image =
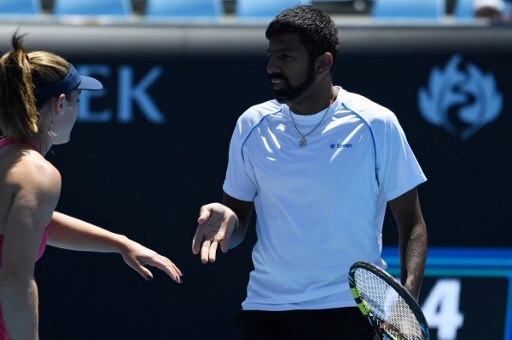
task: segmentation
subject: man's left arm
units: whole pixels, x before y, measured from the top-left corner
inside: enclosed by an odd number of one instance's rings
[[[388,202],[390,208],[398,225],[399,233],[399,248],[401,268],[401,282],[414,298],[418,300],[420,290],[426,261],[427,241],[427,235],[426,226],[422,214],[417,189],[415,188]]]

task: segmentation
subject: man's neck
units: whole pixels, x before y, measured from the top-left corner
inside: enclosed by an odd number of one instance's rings
[[[338,94],[338,88],[331,85],[330,83],[328,87],[324,87],[315,91],[312,89],[308,91],[294,101],[288,103],[289,108],[295,113],[301,115],[311,115],[319,112],[330,106],[335,100]]]

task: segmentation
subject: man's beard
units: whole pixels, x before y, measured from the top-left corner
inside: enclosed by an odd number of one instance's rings
[[[291,86],[288,80],[284,75],[280,74],[274,74],[270,75],[270,78],[278,78],[283,80],[286,86],[282,89],[274,90],[274,94],[276,99],[279,103],[288,103],[294,100],[305,92],[311,85],[315,81],[314,68],[314,63],[310,62],[308,66],[308,71],[307,77],[304,82],[296,86]]]

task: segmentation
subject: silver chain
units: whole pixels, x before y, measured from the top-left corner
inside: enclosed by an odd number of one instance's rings
[[[300,131],[296,124],[292,114],[290,111],[290,116],[294,127],[297,131],[302,137],[300,141],[299,140],[299,145],[300,147],[304,147],[307,145],[307,141],[306,137],[308,136],[319,127],[322,123],[330,108],[331,104],[325,109],[325,111],[321,119],[318,124],[311,129],[308,133],[304,134]]]

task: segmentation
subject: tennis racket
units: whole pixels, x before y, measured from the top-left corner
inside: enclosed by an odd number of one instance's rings
[[[405,288],[386,272],[375,265],[365,262],[356,262],[351,267],[349,273],[349,285],[353,296],[361,311],[367,318],[381,340],[429,340],[428,324],[419,306],[413,297],[407,292]]]

